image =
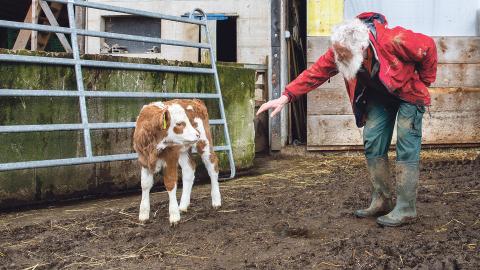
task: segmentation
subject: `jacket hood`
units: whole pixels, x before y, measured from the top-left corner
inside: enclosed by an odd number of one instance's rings
[[[364,23],[371,24],[373,25],[373,21],[375,21],[376,19],[377,22],[386,26],[388,24],[387,20],[383,14],[372,12],[365,12],[356,16],[356,17],[364,22]]]

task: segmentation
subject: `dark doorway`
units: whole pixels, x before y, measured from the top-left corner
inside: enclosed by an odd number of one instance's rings
[[[287,30],[291,33],[290,37],[287,41],[287,45],[288,65],[289,69],[288,76],[288,82],[293,80],[302,72],[307,68],[306,55],[306,39],[307,35],[306,30],[307,23],[306,21],[307,15],[306,0],[287,0],[286,4],[287,8],[286,21]],[[307,138],[307,94],[300,97],[290,105],[290,122],[289,143],[296,145],[301,145],[306,144]]]
[[[217,43],[216,47],[217,61],[230,62],[237,62],[237,18],[229,16],[224,20],[217,20],[216,31]]]

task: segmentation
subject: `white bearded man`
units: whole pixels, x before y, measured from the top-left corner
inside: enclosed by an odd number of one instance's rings
[[[339,73],[343,75],[357,125],[364,128],[363,140],[370,179],[373,188],[370,207],[353,212],[358,217],[377,217],[377,223],[386,226],[398,226],[406,223],[416,217],[416,196],[419,174],[419,165],[422,130],[422,119],[425,107],[430,105],[430,97],[427,87],[436,80],[437,56],[435,42],[429,37],[400,27],[388,28],[386,18],[379,13],[367,12],[359,15],[354,19],[343,23],[335,27],[331,36],[332,46],[309,68],[303,72],[293,81],[287,85],[281,97],[263,104],[256,115],[273,108],[272,117],[282,110],[285,104],[294,100],[299,96],[315,89],[332,77]],[[387,156],[395,124],[397,125],[396,162],[397,189],[396,201],[394,204]]]

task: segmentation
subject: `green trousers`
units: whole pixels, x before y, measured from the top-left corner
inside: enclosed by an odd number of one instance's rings
[[[369,99],[367,103],[366,113],[367,117],[363,133],[364,144],[365,148],[365,155],[367,159],[373,159],[387,156],[388,151],[396,121],[397,127],[397,139],[396,146],[397,162],[412,164],[418,164],[420,155],[422,131],[422,119],[425,111],[425,107],[411,104],[403,101],[389,102],[382,101],[381,99]]]

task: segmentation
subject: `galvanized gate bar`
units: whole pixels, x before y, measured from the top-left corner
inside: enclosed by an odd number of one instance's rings
[[[94,156],[90,158],[77,158],[57,159],[47,160],[31,161],[8,163],[0,164],[0,171],[18,170],[23,169],[36,168],[51,167],[67,165],[76,165],[83,164],[104,162],[113,161],[120,161],[137,159],[138,155],[135,153],[130,153],[128,154],[122,154],[99,156]],[[228,151],[229,148],[226,146],[213,146],[214,151]],[[197,151],[192,151],[195,153]]]
[[[114,129],[135,128],[135,122],[111,122],[109,123],[89,123],[85,125],[83,124],[59,124],[37,125],[16,125],[0,126],[0,133],[9,133],[32,132],[60,131],[73,130],[81,130],[86,127],[89,129]],[[211,119],[209,122],[210,125],[222,125],[226,122],[222,119]]]
[[[83,132],[85,153],[87,158],[91,158],[93,155],[90,132],[88,125],[88,117],[87,113],[86,100],[85,96],[79,96],[79,100],[80,112],[81,120],[84,127]],[[75,71],[76,83],[78,92],[82,92],[85,90],[83,80],[82,66],[80,62],[80,56],[77,35],[74,31],[71,35],[71,40],[73,53],[73,57],[75,61],[74,67]],[[76,29],[76,24],[73,4],[70,0],[67,6],[69,25],[71,29]]]
[[[82,164],[102,162],[111,161],[118,161],[138,159],[138,155],[135,153],[131,153],[129,154],[123,154],[103,156],[96,156],[89,158],[79,157],[81,158],[73,158],[59,159],[45,160],[31,161],[19,162],[0,164],[0,171],[4,171],[25,169],[36,168],[51,167],[69,165],[77,165]]]
[[[0,171],[18,170],[23,169],[36,168],[51,167],[67,165],[74,165],[103,162],[116,161],[133,160],[138,158],[138,155],[135,153],[131,153],[127,154],[122,154],[99,156],[94,156],[90,158],[77,158],[57,159],[47,160],[31,161],[8,163],[0,164]],[[213,146],[214,151],[228,151],[229,148],[226,146]],[[195,153],[197,151],[192,151]]]
[[[144,17],[148,17],[168,20],[173,21],[193,24],[202,25],[206,25],[205,21],[174,16],[139,10],[109,5],[92,2],[81,1],[77,0],[43,0],[49,2],[53,2],[66,4],[70,2],[75,4],[75,6],[79,6],[96,9],[116,12],[142,16]]]
[[[18,125],[0,126],[0,132],[43,132],[65,130],[83,130],[85,152],[86,157],[18,162],[0,164],[0,171],[79,164],[136,159],[136,153],[97,156],[93,156],[90,135],[90,129],[105,129],[134,128],[136,122],[89,123],[86,104],[86,97],[131,98],[189,98],[218,99],[221,119],[213,119],[208,122],[212,125],[223,125],[226,145],[213,147],[215,151],[228,151],[231,179],[235,174],[235,167],[232,148],[226,120],[224,107],[215,60],[215,52],[211,45],[205,13],[199,9],[195,9],[191,14],[190,18],[185,18],[166,15],[78,0],[39,0],[67,4],[69,23],[69,28],[15,22],[0,20],[0,27],[19,29],[26,29],[71,34],[71,40],[73,52],[73,59],[63,58],[0,54],[0,61],[25,63],[63,65],[74,66],[77,85],[77,90],[40,90],[18,89],[0,89],[0,96],[21,96],[78,97],[79,101],[82,123],[68,124],[26,125]],[[208,49],[210,52],[211,68],[204,68],[118,62],[87,60],[81,59],[78,47],[77,35],[112,38],[161,44],[168,45]],[[214,76],[216,93],[176,93],[142,92],[110,91],[89,91],[84,89],[82,67],[90,67],[139,70],[146,71],[176,72],[198,74],[210,74]],[[121,34],[77,29],[75,22],[74,6],[80,6],[174,21],[197,24],[204,27],[208,43],[197,43]],[[193,18],[199,14],[200,19]]]
[[[200,68],[176,66],[169,66],[149,64],[143,64],[120,62],[87,60],[49,57],[35,56],[13,55],[0,54],[0,61],[9,62],[17,62],[26,63],[43,64],[66,65],[74,66],[78,64],[82,66],[89,67],[109,68],[151,71],[172,72],[189,73],[213,74],[215,70],[208,68]]]
[[[225,139],[228,143],[229,161],[231,169],[231,173],[230,178],[234,178],[236,171],[234,164],[233,152],[227,124],[225,120],[224,133]],[[214,71],[214,79],[217,92],[218,95],[221,96],[221,91],[215,59],[215,49],[212,47],[210,51],[210,61],[212,64],[212,68]],[[207,17],[205,13],[200,9],[195,9],[190,15],[191,19],[197,13],[207,22]],[[226,119],[224,108],[223,100],[221,97],[219,100],[219,104],[221,116],[222,119]],[[208,44],[211,44],[211,40],[208,28],[206,24],[204,24]]]
[[[79,92],[75,90],[39,90],[7,89],[0,89],[0,96],[20,96],[53,97],[77,97],[81,96],[90,97],[99,97],[122,98],[177,98],[181,99],[188,98],[211,99],[217,99],[220,97],[218,94],[204,93],[191,93],[187,92],[183,93],[155,92],[138,92],[110,91],[87,91]]]
[[[172,40],[157,38],[115,33],[95,31],[79,29],[73,29],[57,26],[39,25],[37,24],[0,20],[0,27],[3,27],[15,29],[24,29],[42,31],[59,33],[70,34],[75,32],[79,35],[97,37],[108,38],[112,38],[116,39],[133,41],[146,42],[159,44],[176,46],[208,49],[211,45],[204,43],[196,43],[185,41]]]

